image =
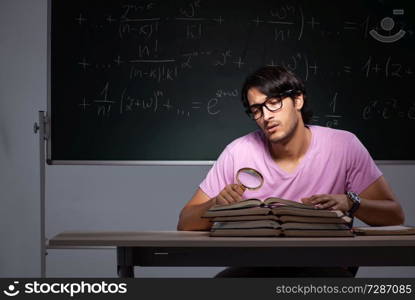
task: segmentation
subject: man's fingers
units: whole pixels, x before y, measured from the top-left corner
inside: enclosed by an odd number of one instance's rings
[[[229,185],[228,185],[221,191],[217,197],[216,203],[219,204],[231,204],[242,200],[242,196],[244,192],[244,188],[240,185],[236,184],[231,184]]]
[[[337,204],[335,205],[330,209],[336,210],[340,210],[339,204],[338,206]]]
[[[219,195],[216,197],[215,204],[218,205],[224,205],[226,201],[225,202],[224,198]]]
[[[232,203],[240,200],[240,198],[239,194],[234,191],[232,186],[230,185],[229,185],[221,192],[222,196],[224,196],[229,203]]]
[[[245,189],[246,188],[241,185],[236,184],[234,185],[233,186],[233,190],[241,196],[242,196],[245,190]]]
[[[234,202],[234,199],[233,198],[228,191],[223,191],[221,194],[222,198],[223,196],[229,204]]]
[[[215,204],[216,203],[218,205],[227,205],[228,203],[224,197],[220,195],[219,194],[216,198]]]
[[[242,186],[238,184],[232,184],[228,186],[229,188],[229,192],[233,191],[234,192],[241,196],[243,195],[244,190],[243,186]]]
[[[242,199],[240,195],[241,194],[239,194],[233,190],[231,190],[230,189],[229,194],[231,197],[233,201],[233,202],[240,201]]]
[[[302,198],[301,201],[302,202],[306,204],[310,204],[310,198]]]
[[[333,200],[330,200],[326,202],[325,203],[320,205],[320,208],[325,209],[329,208],[335,205],[336,205],[337,202]]]
[[[315,197],[314,199],[311,199],[310,203],[315,204],[321,204],[331,200],[332,199],[324,195],[320,195],[322,196]]]
[[[231,197],[233,201],[233,202],[238,201],[240,201],[242,198],[240,192],[239,194],[236,186],[238,185],[229,185],[225,190]]]
[[[309,198],[311,203],[314,203],[314,201],[317,201],[326,197],[328,196],[325,194],[317,194],[319,195],[314,195]]]

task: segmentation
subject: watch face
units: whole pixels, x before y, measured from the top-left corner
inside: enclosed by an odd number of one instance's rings
[[[352,192],[349,192],[347,193],[349,197],[353,202],[357,202],[360,203],[360,198],[356,193]]]

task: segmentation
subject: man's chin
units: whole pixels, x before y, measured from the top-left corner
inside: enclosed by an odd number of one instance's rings
[[[275,134],[269,135],[268,134],[267,138],[270,143],[280,143],[284,140],[286,136],[283,134],[277,134],[273,133]]]

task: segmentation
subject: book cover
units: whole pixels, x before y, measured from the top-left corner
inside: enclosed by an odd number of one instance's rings
[[[274,229],[281,228],[281,226],[279,222],[272,220],[254,220],[250,221],[245,221],[223,222],[214,222],[210,230],[236,229],[241,229],[260,228],[272,228]]]
[[[301,229],[307,230],[311,229],[316,230],[349,230],[348,226],[344,224],[335,224],[313,223],[295,223],[297,222],[279,223],[278,221],[270,220],[253,220],[249,221],[243,221],[221,222],[214,222],[210,230],[236,229],[266,228],[271,228],[276,229],[281,228],[285,230],[289,230],[294,229],[298,230]]]
[[[281,230],[279,229],[265,228],[254,228],[252,229],[227,229],[212,231],[210,232],[210,236],[215,237],[277,237],[281,235]]]
[[[415,227],[413,226],[397,225],[393,226],[373,226],[359,227],[355,227],[353,228],[353,232],[358,235],[414,235],[415,233]]]
[[[285,229],[262,228],[252,228],[248,229],[229,229],[215,230],[210,232],[210,236],[215,237],[354,237],[353,231],[349,230],[312,230],[314,229],[306,230],[291,229],[283,230]]]
[[[342,224],[350,224],[352,219],[348,216],[336,217],[324,217],[306,216],[302,216],[284,215],[278,216],[271,214],[265,215],[245,215],[227,216],[223,216],[213,217],[211,220],[212,222],[235,221],[264,220],[266,219],[278,221],[281,223],[291,222],[308,223],[319,223]]]

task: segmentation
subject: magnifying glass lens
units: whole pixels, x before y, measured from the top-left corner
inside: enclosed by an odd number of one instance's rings
[[[237,181],[246,188],[249,189],[257,189],[261,187],[263,183],[263,176],[257,171],[253,169],[249,168],[241,168],[237,173]]]

